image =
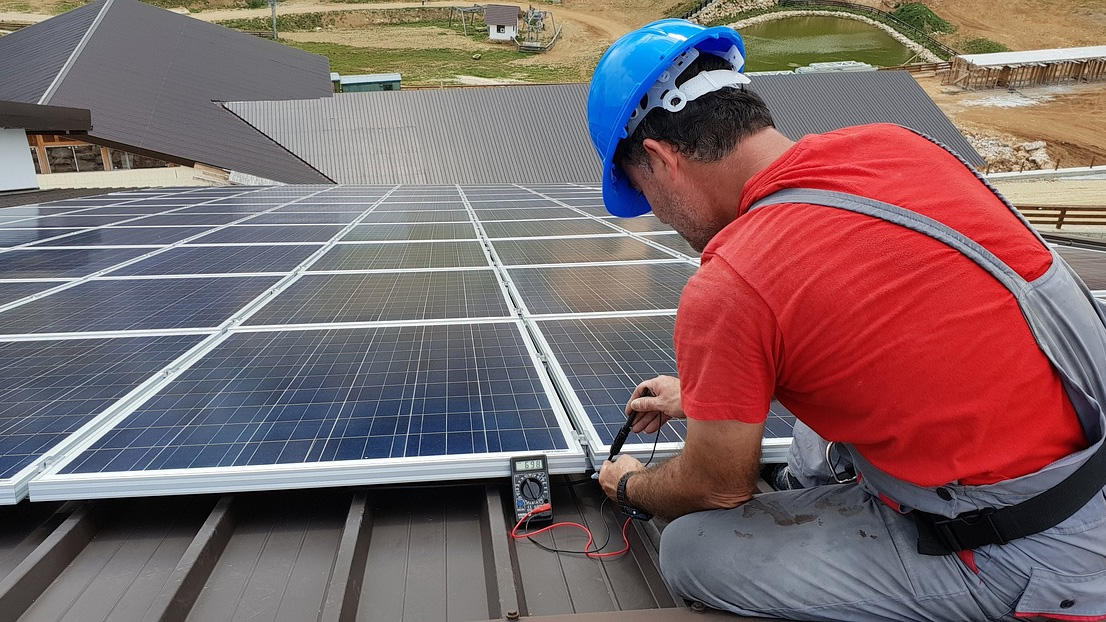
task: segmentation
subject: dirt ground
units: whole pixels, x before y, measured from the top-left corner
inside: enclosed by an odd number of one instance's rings
[[[1013,93],[1003,89],[968,92],[941,85],[939,78],[918,76],[918,81],[943,111],[959,129],[970,134],[996,137],[1010,144],[1045,140],[1051,161],[1061,167],[1106,165],[1106,83],[1022,88]]]

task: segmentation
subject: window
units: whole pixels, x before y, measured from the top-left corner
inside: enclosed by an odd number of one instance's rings
[[[496,28],[497,33],[501,34],[505,33],[505,26],[503,25],[497,25]]]

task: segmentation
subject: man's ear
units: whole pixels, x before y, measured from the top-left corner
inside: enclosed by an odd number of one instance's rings
[[[662,142],[650,138],[643,140],[643,146],[649,158],[650,167],[657,177],[667,177],[671,180],[675,179],[676,173],[679,169],[679,153],[675,146],[666,142]]]

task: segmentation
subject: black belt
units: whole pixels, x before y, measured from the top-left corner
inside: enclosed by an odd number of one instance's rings
[[[912,511],[918,530],[918,553],[925,555],[946,555],[954,552],[973,549],[990,544],[1000,544],[1039,533],[1064,521],[1084,506],[1106,486],[1106,441],[1092,456],[1060,483],[1042,493],[1015,505],[996,509],[990,508],[965,513],[953,518],[917,511]]]

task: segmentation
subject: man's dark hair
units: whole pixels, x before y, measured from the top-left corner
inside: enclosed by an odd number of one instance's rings
[[[614,163],[619,166],[647,164],[648,159],[642,142],[648,138],[673,145],[682,154],[694,160],[708,162],[720,160],[732,151],[739,141],[768,127],[776,127],[764,100],[750,90],[728,87],[704,95],[693,101],[688,101],[682,111],[674,113],[658,107],[649,112],[630,136],[619,143],[614,156]],[[728,62],[716,55],[704,52],[682,72],[678,87],[703,71],[732,68]]]

